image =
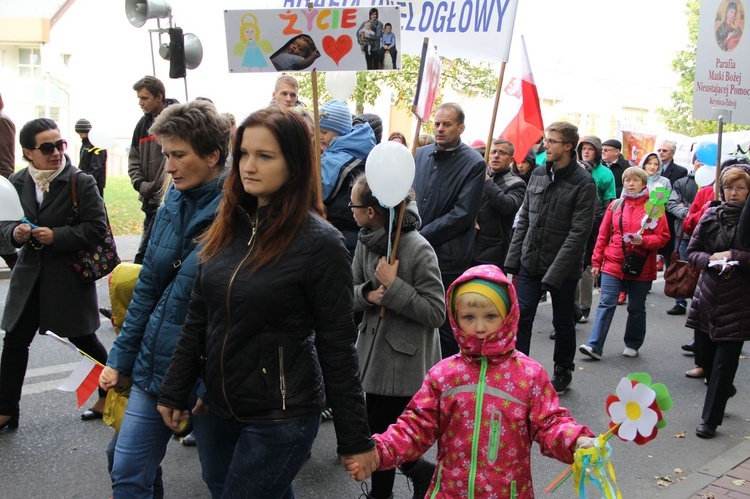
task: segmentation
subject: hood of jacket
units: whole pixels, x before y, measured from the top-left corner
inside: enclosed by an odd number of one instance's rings
[[[598,166],[602,161],[602,146],[601,139],[595,136],[585,136],[580,139],[579,143],[576,149],[578,156],[579,160],[583,161],[582,156],[582,148],[584,144],[589,144],[593,146],[596,151],[595,158],[594,162],[587,162],[593,167]]]
[[[336,137],[335,139],[323,153],[322,157],[341,154],[360,159],[365,159],[369,153],[376,144],[375,139],[375,133],[369,124],[362,124],[354,127],[350,133]]]
[[[447,311],[454,336],[462,354],[469,356],[499,356],[511,352],[515,349],[519,315],[519,307],[515,288],[505,274],[496,265],[480,265],[469,269],[450,285],[446,295]],[[455,288],[462,283],[475,278],[479,278],[506,285],[508,289],[511,307],[509,312],[500,328],[483,339],[465,333],[459,329],[454,316],[454,306],[453,293]]]
[[[661,160],[656,152],[649,152],[641,159],[640,163],[640,167],[645,170],[645,165],[649,158],[653,155],[657,159],[659,164],[659,168],[655,174],[649,176],[650,180],[655,180],[659,178],[663,172],[664,166]]]

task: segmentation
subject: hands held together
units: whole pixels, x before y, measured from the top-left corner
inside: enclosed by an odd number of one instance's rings
[[[370,477],[374,471],[376,471],[380,464],[380,459],[375,449],[372,450],[365,453],[348,456],[340,455],[340,462],[342,463],[353,479],[361,482]]]
[[[396,279],[399,265],[399,261],[395,260],[393,264],[389,264],[386,257],[381,257],[375,270],[375,276],[381,284],[377,289],[367,292],[365,297],[367,301],[376,305],[382,305],[381,299],[387,290],[393,283]]]

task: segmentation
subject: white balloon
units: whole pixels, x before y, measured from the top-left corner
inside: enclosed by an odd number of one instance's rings
[[[727,135],[723,135],[721,145],[721,152],[722,156],[730,154],[737,152],[737,146],[735,142]]]
[[[89,133],[88,137],[92,144],[97,147],[103,149],[110,149],[114,148],[115,144],[115,138],[105,130],[98,128],[92,128]]]
[[[19,221],[24,217],[24,213],[20,201],[18,194],[15,188],[7,178],[0,176],[0,221]]]
[[[374,195],[384,206],[395,207],[406,198],[411,188],[415,174],[415,163],[411,152],[402,144],[392,141],[386,141],[375,146],[367,157],[365,170],[368,184]]]
[[[356,72],[326,72],[326,88],[333,99],[344,101],[350,96],[356,87],[357,83],[357,79]]]
[[[708,166],[704,165],[699,168],[695,173],[695,181],[698,186],[702,187],[710,185],[715,181],[716,171],[716,166]]]

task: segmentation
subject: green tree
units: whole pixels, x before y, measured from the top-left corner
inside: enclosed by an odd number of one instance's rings
[[[688,18],[688,24],[689,38],[688,43],[684,50],[680,51],[672,63],[672,67],[680,76],[677,89],[671,94],[673,105],[669,108],[662,108],[658,110],[668,128],[672,131],[691,136],[708,134],[717,132],[717,121],[694,119],[692,115],[693,101],[693,90],[695,77],[696,57],[698,38],[699,12],[701,4],[701,0],[687,0],[686,7]],[[750,129],[747,125],[725,124],[724,128],[725,132]]]
[[[384,89],[389,88],[395,92],[394,101],[397,106],[403,109],[410,109],[415,96],[420,64],[420,56],[402,54],[402,69],[395,71],[357,71],[357,85],[349,100],[353,100],[356,105],[356,114],[362,113],[365,104],[373,105]],[[457,91],[469,94],[478,94],[484,97],[490,97],[494,95],[498,72],[488,63],[476,63],[463,59],[451,59],[441,58],[442,62],[440,89],[450,86]],[[312,73],[307,72],[296,76],[300,83],[300,95],[303,101],[312,102]],[[325,73],[318,73],[318,100],[321,104],[332,98],[325,89]],[[440,91],[436,99],[436,104],[442,103],[442,92]]]

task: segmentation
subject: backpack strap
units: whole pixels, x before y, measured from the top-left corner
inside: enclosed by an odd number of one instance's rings
[[[610,205],[611,212],[614,214],[618,207],[621,206],[624,200],[622,197],[620,197],[612,202]]]
[[[336,185],[334,189],[327,199],[333,199],[337,195],[345,180],[351,171],[364,162],[360,159],[355,158],[349,163],[344,166],[340,172],[338,178]]]

